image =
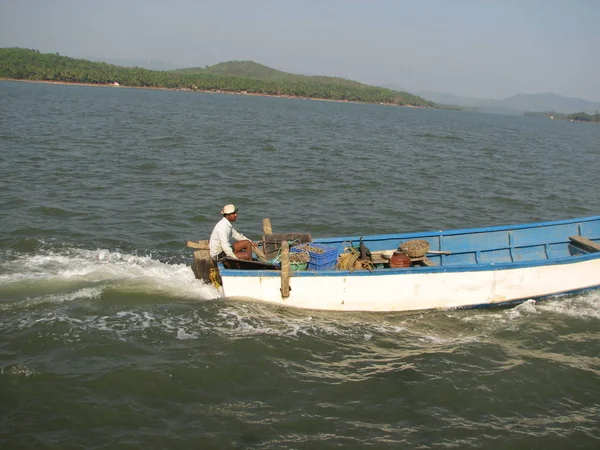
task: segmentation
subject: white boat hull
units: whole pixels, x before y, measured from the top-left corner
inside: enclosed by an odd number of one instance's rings
[[[229,271],[223,280],[225,298],[249,298],[294,307],[319,310],[346,311],[410,311],[432,309],[448,309],[506,304],[599,287],[600,258],[518,268],[491,268],[474,270],[448,269],[442,272],[438,268],[402,269],[389,269],[377,272],[353,272],[295,273],[290,279],[290,296],[282,299],[280,288],[281,280],[277,274],[261,272],[261,276],[250,276],[242,271]]]

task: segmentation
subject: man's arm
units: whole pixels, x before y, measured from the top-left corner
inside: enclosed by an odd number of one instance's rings
[[[247,240],[252,242],[251,239],[248,238],[243,235],[233,228],[232,229],[232,236],[236,241],[240,241]]]
[[[245,240],[250,241],[250,242],[254,248],[257,248],[258,244],[243,235],[233,228],[232,229],[232,237],[237,241],[241,241]]]

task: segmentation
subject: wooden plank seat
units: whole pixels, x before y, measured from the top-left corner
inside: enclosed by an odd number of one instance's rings
[[[600,252],[600,244],[588,238],[581,236],[570,236],[569,238],[572,244],[574,244],[580,248],[588,252]]]
[[[389,263],[389,258],[385,258],[384,259],[383,254],[389,252],[394,252],[392,251],[373,251],[371,255],[373,265],[374,264],[384,264]]]

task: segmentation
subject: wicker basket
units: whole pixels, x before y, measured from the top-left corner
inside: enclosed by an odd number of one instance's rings
[[[299,252],[289,252],[290,267],[292,271],[306,270],[310,259],[309,253],[305,251]]]
[[[404,253],[408,256],[412,258],[419,258],[425,256],[429,250],[430,246],[429,242],[422,240],[411,240],[401,244],[399,248]]]
[[[299,251],[301,252],[290,252],[289,255],[289,259],[290,263],[308,263],[310,259],[310,256],[308,252],[304,251]]]

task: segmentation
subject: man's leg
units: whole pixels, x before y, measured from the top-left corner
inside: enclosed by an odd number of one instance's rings
[[[238,241],[234,242],[232,247],[235,254],[238,259],[245,260],[252,260],[252,246],[251,241],[246,240],[242,241]]]

